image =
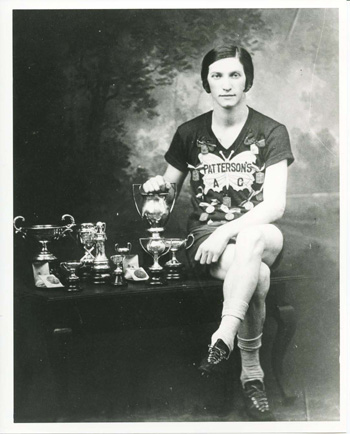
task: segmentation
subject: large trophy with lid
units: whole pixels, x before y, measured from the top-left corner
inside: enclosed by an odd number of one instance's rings
[[[171,188],[166,191],[153,192],[145,193],[142,189],[142,184],[133,184],[133,196],[136,208],[141,218],[147,221],[149,225],[148,231],[152,236],[145,238],[140,238],[140,243],[143,250],[152,256],[154,262],[149,269],[151,278],[150,285],[158,285],[164,283],[162,278],[163,272],[163,268],[159,263],[159,258],[164,255],[169,251],[170,247],[165,238],[160,235],[164,232],[164,228],[174,207],[176,196],[176,184],[171,184]]]

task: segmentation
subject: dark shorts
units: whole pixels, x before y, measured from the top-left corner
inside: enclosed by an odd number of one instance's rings
[[[222,223],[213,224],[211,225],[205,225],[192,229],[191,233],[193,234],[194,238],[194,242],[192,246],[187,251],[187,258],[190,266],[196,275],[200,276],[209,275],[209,266],[206,264],[201,264],[197,261],[194,260],[197,251],[200,245],[214,232],[216,228],[222,225]],[[279,253],[271,267],[270,266],[271,271],[275,271],[280,264],[283,257],[283,252],[284,248],[283,247],[280,253]],[[236,244],[236,238],[232,238],[228,244]]]

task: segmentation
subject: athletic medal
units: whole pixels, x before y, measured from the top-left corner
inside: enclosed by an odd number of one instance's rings
[[[204,222],[206,222],[207,221],[209,216],[208,215],[208,214],[204,212],[200,215],[199,220],[199,221]]]
[[[253,154],[258,155],[259,153],[259,148],[254,144],[253,143],[250,147],[250,150]]]
[[[205,210],[206,213],[211,214],[215,211],[215,207],[213,205],[209,205]]]
[[[202,144],[200,145],[201,151],[201,153],[204,154],[208,154],[209,152],[208,146],[206,144]]]
[[[262,139],[256,142],[256,143],[259,148],[261,148],[265,147],[266,143],[265,144],[265,139]]]
[[[200,177],[199,176],[199,171],[195,169],[192,172],[192,180],[195,181],[199,181]]]
[[[254,134],[251,132],[250,131],[244,140],[244,144],[247,146],[249,146],[253,144],[256,140]]]
[[[229,206],[228,208],[227,206],[223,204],[220,206],[220,210],[222,210],[225,214],[230,212]]]
[[[228,196],[224,196],[223,199],[223,205],[224,205],[229,208],[230,208],[232,203],[231,199],[232,198]]]
[[[255,176],[256,180],[256,183],[261,184],[263,184],[265,175],[264,174],[263,172],[256,172]]]
[[[246,202],[243,206],[245,209],[249,211],[250,210],[253,208],[254,208],[254,204],[252,202],[248,201],[249,202]]]
[[[225,214],[225,219],[229,221],[233,220],[235,217],[233,213],[229,212],[230,213]]]

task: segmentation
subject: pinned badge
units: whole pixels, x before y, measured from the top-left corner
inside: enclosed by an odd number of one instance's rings
[[[197,169],[193,169],[191,175],[192,173],[192,180],[195,181],[199,181],[200,177],[199,175],[199,171]]]
[[[262,172],[256,172],[255,176],[256,180],[256,183],[261,184],[263,184],[265,176],[266,175]]]
[[[254,208],[254,204],[252,202],[249,201],[247,202],[242,206],[248,211]]]
[[[232,203],[231,198],[232,197],[230,197],[226,195],[226,196],[223,197],[223,205],[224,205],[229,208],[231,208]]]
[[[265,144],[265,140],[264,138],[256,142],[257,146],[260,148],[261,148],[265,147],[266,143]]]
[[[201,213],[201,214],[199,218],[199,221],[204,222],[206,222],[208,220],[209,216],[206,212],[205,212]]]
[[[211,214],[215,211],[215,207],[213,205],[209,205],[205,210],[206,213]]]
[[[197,148],[198,146],[201,150],[201,153],[204,154],[208,154],[210,150],[211,153],[216,147],[216,144],[212,143],[207,139],[204,137],[200,138],[202,139],[197,139]]]
[[[250,150],[253,154],[258,155],[259,153],[259,147],[258,149],[257,145],[253,144],[250,146]]]

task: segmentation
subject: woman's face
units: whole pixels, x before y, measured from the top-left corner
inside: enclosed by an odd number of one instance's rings
[[[231,108],[236,106],[241,102],[244,97],[244,91],[246,82],[246,78],[243,66],[238,58],[234,57],[221,59],[213,63],[209,66],[208,78],[207,78],[214,104],[217,104],[224,108]]]

